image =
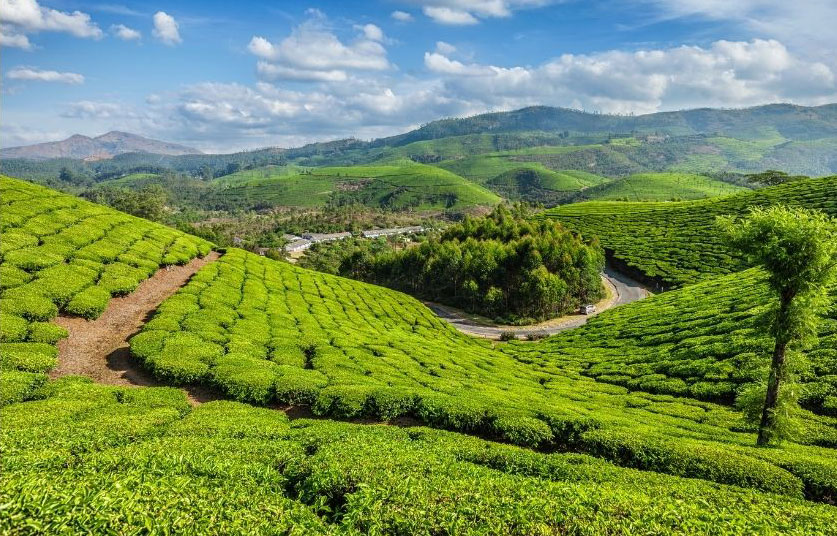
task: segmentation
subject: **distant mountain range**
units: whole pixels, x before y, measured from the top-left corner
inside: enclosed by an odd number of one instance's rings
[[[0,158],[19,158],[35,160],[43,160],[57,158],[69,158],[83,160],[97,160],[110,159],[117,155],[128,153],[146,153],[176,156],[202,154],[199,150],[181,145],[147,138],[133,134],[117,131],[112,131],[94,138],[76,134],[62,141],[43,143],[32,145],[7,148],[0,150]]]

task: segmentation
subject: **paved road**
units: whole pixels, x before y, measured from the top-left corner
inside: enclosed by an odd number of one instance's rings
[[[539,335],[550,335],[584,325],[590,317],[610,308],[640,300],[650,295],[649,291],[641,284],[625,275],[607,267],[602,277],[616,296],[605,304],[600,304],[597,312],[591,315],[572,314],[561,318],[550,320],[540,324],[529,326],[507,326],[485,325],[474,320],[465,313],[455,308],[436,303],[425,303],[429,308],[441,318],[448,322],[460,331],[466,334],[485,338],[498,339],[503,332],[511,331],[516,333],[520,339],[531,333],[535,333]]]

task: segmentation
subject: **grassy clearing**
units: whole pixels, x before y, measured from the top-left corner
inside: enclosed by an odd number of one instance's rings
[[[185,263],[195,257],[210,252],[210,243],[181,232],[38,186],[6,177],[0,177],[0,194],[2,201],[0,256],[0,364],[0,404],[18,400],[27,389],[45,379],[44,373],[54,368],[57,352],[54,344],[67,334],[62,328],[48,323],[59,311],[92,319],[100,315],[112,296],[130,293],[161,266]]]
[[[687,202],[651,203],[596,202],[570,204],[547,211],[544,216],[556,218],[570,228],[587,236],[598,236],[604,247],[612,251],[616,258],[649,277],[658,279],[668,285],[677,286],[701,281],[714,276],[736,272],[747,267],[740,253],[730,249],[715,223],[718,215],[745,214],[749,207],[779,203],[821,210],[837,217],[837,176],[795,182],[785,185],[719,198]]]

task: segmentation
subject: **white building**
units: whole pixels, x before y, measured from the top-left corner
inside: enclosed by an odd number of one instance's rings
[[[419,226],[411,226],[407,227],[377,229],[362,231],[362,236],[365,238],[376,238],[384,236],[388,236],[404,234],[412,234],[419,233],[424,231],[423,227]]]
[[[341,232],[339,233],[303,233],[301,238],[311,241],[312,243],[325,242],[337,240],[342,240],[350,237],[353,235],[349,232]]]
[[[314,243],[309,240],[305,239],[299,239],[289,243],[285,245],[285,250],[290,253],[294,252],[303,251],[311,247],[311,245]]]

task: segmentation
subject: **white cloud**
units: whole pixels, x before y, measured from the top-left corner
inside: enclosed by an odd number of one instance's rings
[[[116,117],[124,117],[127,109],[121,104],[109,102],[99,102],[84,100],[82,101],[74,102],[69,105],[68,109],[60,115],[66,118],[91,119],[108,119]]]
[[[424,56],[424,65],[431,71],[438,74],[464,76],[490,76],[496,72],[494,67],[475,64],[466,65],[456,60],[453,60],[442,54],[437,52],[432,53],[426,52]]]
[[[126,41],[135,40],[141,40],[141,33],[134,29],[128,27],[122,24],[112,25],[110,29],[113,34],[117,37],[121,39]]]
[[[412,15],[410,13],[398,10],[391,12],[391,17],[395,20],[399,22],[410,22],[414,20]]]
[[[0,0],[0,13],[2,17],[3,27],[2,32],[4,41],[20,48],[30,48],[24,45],[29,42],[25,34],[43,31],[63,32],[82,38],[100,39],[105,35],[102,31],[91,19],[90,15],[79,11],[65,12],[43,7],[35,0]]]
[[[423,9],[424,14],[431,18],[438,23],[450,25],[471,25],[476,24],[480,21],[468,11],[460,10],[442,6],[425,6]]]
[[[453,45],[443,41],[436,41],[436,51],[441,54],[445,55],[449,55],[454,53],[458,49]]]
[[[179,26],[175,19],[170,15],[162,11],[157,11],[153,17],[153,23],[154,27],[152,31],[153,36],[166,45],[172,46],[182,42],[179,32]]]
[[[80,74],[69,72],[60,72],[52,70],[43,70],[32,67],[24,67],[16,67],[6,73],[7,79],[51,82],[55,82],[78,85],[84,83],[84,76]]]
[[[819,103],[837,98],[837,86],[834,72],[823,63],[806,61],[793,55],[778,41],[757,39],[747,42],[717,41],[707,48],[688,46],[634,52],[612,51],[586,55],[565,54],[536,67],[502,67],[458,62],[438,53],[425,53],[425,65],[430,71],[445,76],[445,92],[487,108],[515,108],[532,104],[567,106],[619,113],[641,113],[700,106],[743,106],[782,101]]]
[[[253,36],[248,46],[250,52],[261,59],[257,67],[259,73],[269,78],[286,78],[294,80],[333,81],[342,81],[348,77],[348,71],[382,71],[390,68],[386,50],[380,42],[386,39],[381,29],[372,24],[357,27],[359,34],[355,40],[350,43],[344,43],[326,27],[324,15],[318,12],[312,12],[313,17],[292,30],[291,34],[276,44],[261,36]]]
[[[20,48],[26,50],[32,50],[33,47],[27,36],[14,30],[11,26],[0,25],[0,46],[5,47]]]
[[[538,7],[550,4],[555,0],[420,0],[415,0],[414,3],[420,3],[424,14],[439,24],[458,25],[466,25],[477,24],[481,18],[500,18],[509,17],[515,10]]]
[[[293,68],[275,64],[260,60],[257,63],[257,72],[263,77],[271,80],[279,78],[287,80],[329,82],[342,82],[347,80],[348,76],[346,72],[342,70],[306,70]]]
[[[742,26],[757,36],[775,38],[797,50],[824,60],[833,59],[834,48],[837,44],[837,34],[834,30],[834,23],[837,19],[837,3],[833,0],[799,0],[792,2],[783,0],[632,0],[633,3],[656,8],[663,19],[684,17],[701,18],[714,21],[731,21]]]
[[[382,42],[386,39],[381,28],[373,24],[367,24],[361,27],[365,38],[373,41]]]

